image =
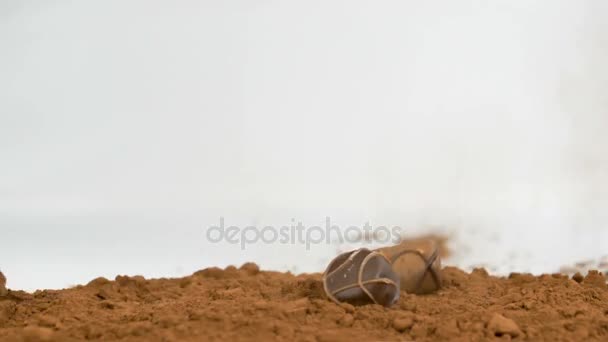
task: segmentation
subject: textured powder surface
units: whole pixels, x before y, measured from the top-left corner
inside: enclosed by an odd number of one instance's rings
[[[118,276],[113,282],[100,277],[83,286],[57,291],[44,290],[32,294],[11,290],[0,298],[0,341],[64,341],[89,339],[139,341],[172,341],[229,340],[264,341],[268,340],[325,341],[379,340],[388,341],[435,341],[452,340],[469,341],[502,339],[531,340],[608,341],[608,289],[601,273],[592,272],[575,280],[559,274],[538,276],[515,273],[505,278],[491,277],[481,268],[469,274],[452,267],[443,268],[444,287],[435,294],[418,296],[402,292],[399,302],[389,309],[374,304],[357,307],[330,302],[323,293],[320,274],[300,275],[262,271],[254,264],[245,264],[241,268],[229,267],[225,269],[209,268],[184,278],[147,280],[142,277]]]

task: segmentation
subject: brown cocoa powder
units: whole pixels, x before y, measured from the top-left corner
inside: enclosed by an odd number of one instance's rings
[[[451,267],[443,268],[443,286],[438,292],[428,295],[401,294],[400,301],[388,309],[374,304],[355,307],[349,304],[336,304],[325,297],[320,274],[297,275],[259,270],[255,264],[248,263],[239,269],[234,267],[205,269],[187,277],[175,279],[145,279],[141,277],[118,276],[114,281],[98,277],[86,285],[63,290],[47,290],[30,293],[10,290],[0,298],[0,341],[74,341],[78,340],[173,341],[227,340],[260,341],[272,340],[297,341],[343,341],[366,340],[401,341],[436,341],[451,340],[468,341],[502,339],[529,340],[591,340],[602,341],[608,339],[608,289],[601,274],[592,272],[578,282],[560,274],[536,276],[515,273],[503,278],[489,276],[485,270],[477,269],[470,273]]]
[[[7,291],[6,286],[6,278],[2,272],[0,272],[0,296],[1,296],[5,295]]]

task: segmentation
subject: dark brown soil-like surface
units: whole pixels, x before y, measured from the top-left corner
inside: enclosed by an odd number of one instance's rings
[[[236,340],[259,341],[279,340],[288,341],[350,341],[371,340],[394,341],[433,341],[454,340],[467,341],[500,339],[563,341],[608,340],[608,288],[602,275],[593,271],[585,277],[575,276],[576,280],[560,275],[533,276],[524,274],[514,274],[506,278],[491,277],[481,268],[469,274],[455,268],[444,268],[444,287],[435,294],[417,296],[402,292],[399,302],[391,308],[369,305],[357,307],[335,304],[326,299],[322,287],[320,274],[302,275],[260,271],[255,264],[245,264],[240,268],[230,267],[226,269],[208,268],[185,278],[147,280],[142,277],[119,276],[114,281],[98,278],[86,285],[58,291],[44,290],[32,294],[10,290],[0,297],[0,341],[65,341],[90,339],[138,341],[199,341],[206,340],[229,341]]]

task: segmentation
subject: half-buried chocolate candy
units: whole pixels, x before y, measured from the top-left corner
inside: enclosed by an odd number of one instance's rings
[[[390,261],[382,254],[363,248],[339,255],[329,265],[323,276],[323,283],[325,291],[328,297],[335,302],[346,302],[355,305],[375,303],[385,306],[390,306],[398,300],[400,291],[399,284],[399,276],[393,272]]]
[[[398,245],[381,248],[375,251],[382,253],[392,264],[392,269],[399,275],[401,289],[408,293],[419,294],[427,294],[436,291],[440,288],[442,283],[441,276],[441,262],[437,245],[435,241],[429,239],[415,242],[405,241]]]

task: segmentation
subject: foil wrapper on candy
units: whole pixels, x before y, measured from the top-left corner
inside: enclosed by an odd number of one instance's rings
[[[373,303],[389,307],[399,299],[400,288],[399,284],[400,278],[393,270],[389,259],[381,253],[363,248],[338,255],[329,265],[323,276],[323,283],[326,294],[333,301],[337,303],[344,302],[356,305],[369,304]]]

